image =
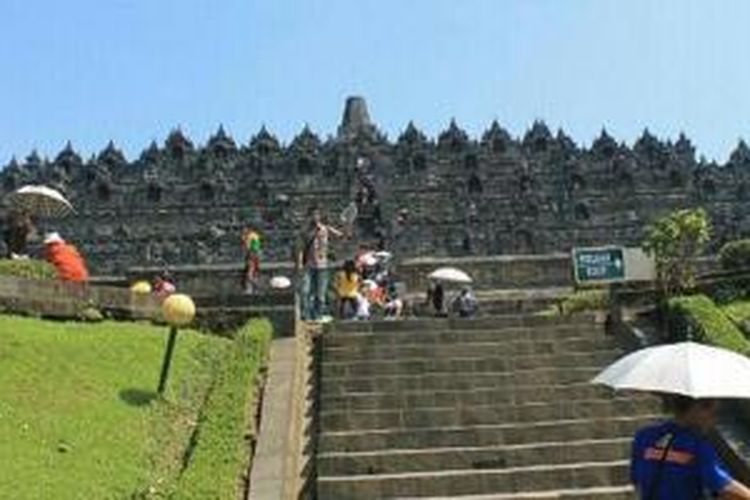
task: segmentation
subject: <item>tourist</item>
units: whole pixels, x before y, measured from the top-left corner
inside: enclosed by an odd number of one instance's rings
[[[259,233],[249,227],[243,232],[242,239],[242,243],[245,254],[245,266],[243,272],[243,290],[247,293],[254,293],[258,284],[260,273],[260,267],[261,239]]]
[[[458,313],[460,317],[465,318],[473,317],[475,315],[477,308],[477,301],[473,292],[469,287],[465,287],[454,300],[453,307]]]
[[[364,289],[367,297],[370,303],[378,308],[384,308],[386,301],[386,291],[383,285],[373,280],[365,280],[365,285]]]
[[[84,282],[88,281],[89,275],[86,265],[82,257],[76,248],[72,245],[64,241],[57,231],[47,234],[43,242],[45,249],[45,257],[56,269],[60,280],[74,282]]]
[[[304,274],[302,287],[303,315],[304,319],[316,321],[321,319],[327,308],[328,276],[328,263],[329,241],[330,236],[343,237],[343,233],[330,225],[324,223],[319,209],[315,208],[311,211],[312,219],[310,229],[306,235],[302,250],[298,257],[298,265],[304,269]]]
[[[30,216],[24,213],[15,211],[8,214],[6,220],[7,226],[4,232],[4,238],[7,253],[6,257],[11,259],[28,258],[27,253],[27,246],[30,235],[35,231],[35,227]]]
[[[362,321],[370,320],[371,315],[371,311],[370,302],[365,292],[357,295],[357,310],[356,314],[355,319]]]
[[[430,281],[427,293],[427,298],[428,306],[432,306],[433,312],[435,316],[445,316],[445,292],[442,283],[438,281]]]
[[[714,400],[698,400],[683,396],[670,396],[670,400],[674,413],[674,419],[638,430],[632,448],[631,478],[641,498],[647,500],[689,500],[705,498],[705,493],[724,499],[750,499],[750,490],[731,477],[720,460],[715,449],[705,436],[714,428],[717,417],[718,402]]]
[[[348,319],[352,317],[356,314],[358,306],[358,291],[360,287],[360,278],[356,270],[356,266],[354,260],[347,260],[344,264],[342,270],[338,273],[336,286],[339,303],[338,313],[340,319]]]
[[[170,295],[176,292],[176,287],[168,272],[166,270],[154,280],[153,289],[154,294],[161,299],[164,299]]]
[[[387,300],[384,307],[385,318],[390,319],[399,319],[402,315],[404,306],[403,301],[399,296],[398,292],[394,284],[392,284],[388,287]]]
[[[355,262],[358,273],[362,276],[363,280],[367,278],[366,273],[368,267],[367,263],[372,259],[370,257],[373,253],[370,249],[367,244],[361,243],[358,247],[357,252],[355,256]]]

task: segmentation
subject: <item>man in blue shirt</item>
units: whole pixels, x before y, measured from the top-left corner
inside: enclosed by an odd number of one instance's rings
[[[733,479],[725,469],[712,445],[703,435],[715,425],[718,403],[714,400],[698,400],[683,396],[674,396],[671,400],[675,416],[673,420],[641,429],[636,434],[632,449],[631,478],[637,489],[640,498],[644,500],[691,500],[704,498],[706,493],[722,499],[750,500],[750,489]]]

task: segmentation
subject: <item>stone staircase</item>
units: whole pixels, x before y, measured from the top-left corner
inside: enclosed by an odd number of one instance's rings
[[[534,499],[633,499],[633,492],[628,484],[629,446],[635,429],[657,418],[662,410],[657,400],[640,395],[623,396],[587,383],[598,371],[621,354],[613,338],[604,335],[603,328],[590,317],[553,320],[530,316],[506,316],[471,320],[418,320],[398,322],[343,323],[329,327],[321,337],[318,403],[317,496],[320,500],[389,498]]]

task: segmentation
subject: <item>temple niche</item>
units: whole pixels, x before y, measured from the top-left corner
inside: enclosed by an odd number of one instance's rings
[[[389,140],[372,121],[365,99],[353,96],[347,100],[335,135],[323,135],[306,125],[285,145],[265,125],[244,143],[235,140],[222,125],[200,146],[178,127],[172,130],[161,145],[155,140],[133,159],[128,159],[112,140],[98,153],[84,161],[69,141],[51,161],[33,151],[22,160],[14,157],[0,172],[0,196],[28,183],[44,183],[61,190],[76,205],[76,216],[58,221],[42,221],[43,229],[57,229],[83,249],[96,274],[115,274],[137,265],[166,265],[240,262],[242,257],[238,239],[243,227],[251,225],[264,233],[266,260],[290,260],[296,235],[312,207],[318,205],[333,224],[342,224],[340,214],[353,203],[358,213],[352,227],[356,239],[384,245],[401,256],[486,255],[500,253],[541,253],[565,251],[578,244],[638,244],[649,221],[678,207],[703,206],[712,216],[717,236],[715,243],[750,234],[750,218],[744,216],[750,207],[750,147],[741,140],[723,165],[696,157],[695,148],[685,133],[673,139],[657,137],[646,128],[631,148],[602,129],[587,149],[576,144],[562,129],[553,133],[543,121],[536,120],[521,137],[514,137],[495,120],[475,139],[454,119],[435,137],[427,137],[414,122],[407,123],[395,139]]]

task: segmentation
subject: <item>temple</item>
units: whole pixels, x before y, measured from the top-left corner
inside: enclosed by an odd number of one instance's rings
[[[683,134],[675,141],[661,141],[646,130],[632,147],[619,143],[604,130],[588,149],[578,146],[561,130],[553,134],[543,122],[535,122],[522,138],[515,138],[494,121],[479,139],[470,137],[454,120],[436,139],[427,138],[411,121],[395,141],[390,140],[372,123],[364,98],[349,97],[336,135],[323,141],[306,126],[288,145],[282,144],[264,127],[245,144],[238,144],[222,127],[200,148],[176,128],[160,146],[153,142],[137,159],[129,162],[111,141],[99,155],[83,160],[69,143],[51,162],[32,152],[22,163],[14,159],[0,173],[0,197],[28,183],[44,183],[62,191],[76,207],[76,216],[49,222],[82,249],[96,274],[121,273],[130,266],[228,263],[242,260],[239,236],[243,227],[254,226],[264,234],[267,260],[290,260],[295,239],[311,207],[318,205],[335,225],[345,207],[356,202],[355,241],[381,242],[402,256],[446,256],[566,252],[573,246],[612,244],[638,245],[650,220],[674,208],[702,206],[709,212],[714,226],[713,248],[748,233],[750,200],[750,150],[742,140],[724,165],[696,159],[693,145]]]

